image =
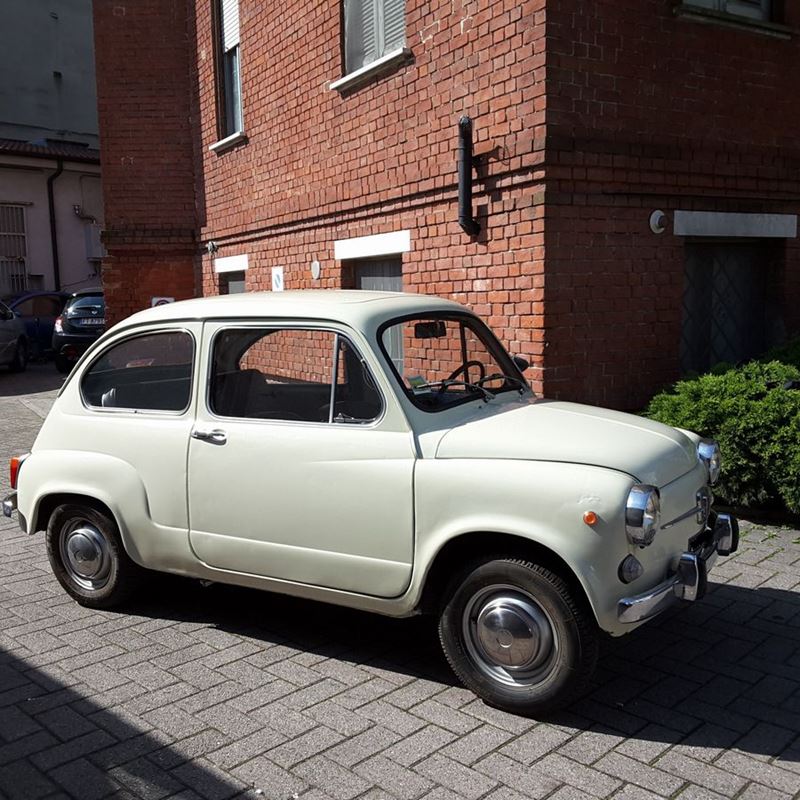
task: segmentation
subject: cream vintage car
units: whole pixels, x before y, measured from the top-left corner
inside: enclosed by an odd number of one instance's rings
[[[509,355],[488,328],[464,306],[431,296],[355,291],[286,292],[193,299],[137,313],[109,331],[84,355],[63,387],[30,453],[12,461],[12,493],[3,505],[7,516],[17,509],[23,531],[46,531],[47,550],[56,578],[78,603],[97,608],[115,607],[133,594],[151,569],[279,592],[399,617],[429,611],[437,614],[443,650],[460,681],[491,704],[516,712],[539,713],[564,704],[582,690],[594,667],[600,631],[622,636],[677,601],[703,597],[709,565],[738,547],[737,520],[711,511],[711,488],[721,470],[718,446],[695,435],[627,414],[535,397],[522,375],[526,361]]]

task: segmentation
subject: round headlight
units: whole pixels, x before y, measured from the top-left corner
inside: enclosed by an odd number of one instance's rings
[[[651,544],[659,527],[660,519],[660,494],[657,486],[638,484],[631,488],[626,505],[626,530],[629,540],[632,544],[644,547]]]
[[[714,485],[719,478],[721,466],[721,453],[718,443],[710,439],[703,439],[698,443],[697,450],[698,459],[703,462],[706,467],[710,484]]]

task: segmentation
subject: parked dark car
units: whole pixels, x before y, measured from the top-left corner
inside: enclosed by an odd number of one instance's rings
[[[62,313],[55,321],[52,343],[56,368],[63,373],[68,373],[81,355],[105,330],[105,305],[102,289],[82,289],[72,294],[68,299]]]
[[[60,315],[66,302],[70,296],[68,292],[48,291],[26,292],[3,298],[3,302],[22,319],[25,325],[26,334],[29,342],[31,358],[42,358],[51,351],[55,319]]]

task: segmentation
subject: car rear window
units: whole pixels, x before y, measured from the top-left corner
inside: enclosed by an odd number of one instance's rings
[[[68,303],[68,310],[77,310],[82,308],[95,307],[104,307],[104,297],[101,295],[93,296],[82,296],[75,298]]]

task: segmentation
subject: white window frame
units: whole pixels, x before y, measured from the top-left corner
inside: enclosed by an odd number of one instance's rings
[[[241,81],[241,62],[239,0],[215,0],[217,20],[216,30],[218,54],[217,88],[218,98],[218,127],[220,139],[209,148],[213,151],[219,151],[231,146],[244,139]]]
[[[344,33],[343,39],[344,49],[343,54],[345,66],[344,77],[330,84],[331,89],[345,89],[405,58],[409,52],[406,46],[405,15],[406,0],[342,0]],[[364,21],[368,19],[371,39],[371,44],[364,41],[365,29]],[[393,18],[394,31],[386,32],[387,19]],[[356,14],[360,15],[357,23],[354,19]],[[402,24],[402,34],[397,33]]]

